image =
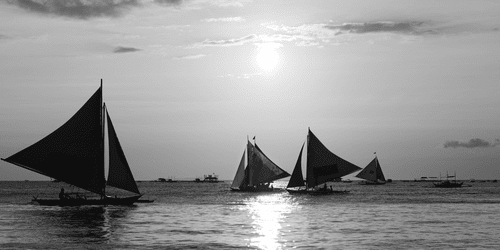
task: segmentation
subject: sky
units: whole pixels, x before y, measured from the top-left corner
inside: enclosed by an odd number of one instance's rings
[[[103,79],[103,97],[136,180],[154,180],[158,178],[191,179],[214,173],[224,180],[233,180],[248,139],[255,137],[259,147],[279,166],[291,174],[309,128],[333,153],[363,168],[377,155],[386,178],[411,180],[454,173],[461,179],[500,179],[500,17],[500,2],[495,0],[462,1],[458,0],[383,1],[195,0],[9,0],[0,2],[0,157],[6,158],[43,138],[68,120],[98,88]],[[0,160],[0,180],[50,180],[44,176]],[[355,173],[346,177],[355,180]]]

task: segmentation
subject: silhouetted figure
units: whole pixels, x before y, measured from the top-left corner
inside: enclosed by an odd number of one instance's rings
[[[59,196],[60,200],[65,200],[66,198],[66,196],[64,192],[64,188],[61,188],[61,192],[60,190]]]

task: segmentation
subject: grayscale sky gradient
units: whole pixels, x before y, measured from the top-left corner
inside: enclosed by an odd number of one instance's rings
[[[233,178],[246,145],[247,136],[256,136],[258,146],[278,165],[291,174],[309,127],[333,153],[363,168],[377,155],[387,179],[410,179],[456,172],[459,178],[500,179],[500,1],[334,1],[140,0],[107,1],[77,0],[9,0],[0,2],[0,157],[5,158],[41,139],[67,121],[97,89],[102,78],[104,82],[104,98],[131,168],[137,180],[152,180],[160,177],[193,178],[213,173],[228,181]],[[0,161],[0,180],[48,180],[48,178]]]

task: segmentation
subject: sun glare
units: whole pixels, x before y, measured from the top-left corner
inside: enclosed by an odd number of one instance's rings
[[[275,68],[279,61],[279,56],[276,50],[276,46],[272,44],[265,44],[260,46],[256,57],[256,61],[258,65],[258,66],[264,70],[269,71]]]

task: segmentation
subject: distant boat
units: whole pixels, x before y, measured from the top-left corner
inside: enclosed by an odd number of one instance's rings
[[[433,183],[435,187],[442,188],[457,188],[462,187],[463,183],[464,182],[458,182],[456,179],[456,174],[453,176],[449,176],[447,172],[446,179],[436,183]],[[451,180],[450,179],[450,178],[455,178]]]
[[[326,182],[330,182],[359,170],[362,169],[361,168],[339,157],[327,149],[315,135],[314,135],[309,128],[307,139],[306,179],[305,182],[302,173],[302,155],[304,147],[304,143],[302,146],[294,170],[287,186],[287,191],[292,194],[323,194],[346,193],[349,191],[339,191],[326,187]]]
[[[82,205],[131,205],[136,202],[153,202],[149,200],[138,200],[142,195],[139,191],[119,141],[110,117],[102,98],[102,79],[101,86],[79,110],[69,120],[56,130],[36,143],[3,160],[29,170],[89,191],[100,196],[100,198],[88,198],[77,194],[72,196],[61,189],[60,199],[41,199],[35,198],[32,200],[42,205],[57,205],[64,206],[69,205],[73,206]],[[104,162],[105,150],[104,146],[105,128],[105,122],[107,120],[109,156],[109,169],[107,183],[104,176],[105,169]],[[110,186],[133,193],[133,196],[121,198],[106,195],[106,186]]]
[[[249,141],[247,141],[247,163],[245,166],[245,151],[244,151],[238,168],[230,189],[233,191],[255,192],[274,191],[274,189],[271,183],[276,180],[290,176],[291,175],[279,167],[267,157],[257,145],[256,143],[253,144]]]
[[[355,177],[366,180],[361,183],[361,184],[368,185],[379,185],[386,184],[386,180],[379,163],[377,156],[363,169],[363,170],[358,173]]]
[[[218,177],[218,175],[215,175],[215,172],[214,174],[204,175],[204,178],[202,182],[215,183],[219,182]]]

